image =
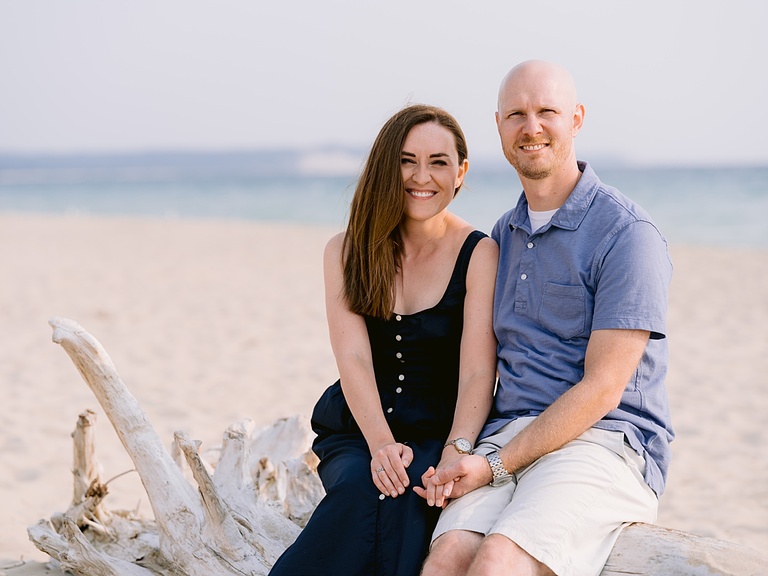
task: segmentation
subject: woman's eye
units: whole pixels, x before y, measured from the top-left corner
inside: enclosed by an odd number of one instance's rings
[[[413,159],[405,157],[402,157],[401,160],[401,164],[411,164],[415,163]]]

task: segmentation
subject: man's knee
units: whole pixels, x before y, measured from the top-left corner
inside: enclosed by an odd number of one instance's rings
[[[451,530],[438,537],[431,547],[422,571],[422,576],[462,575],[466,573],[483,539],[482,534],[461,530]]]
[[[545,576],[554,574],[546,565],[538,561],[513,541],[505,536],[498,534],[492,534],[483,540],[477,552],[476,557],[472,565],[472,574],[494,575],[501,574],[533,574],[541,576]]]

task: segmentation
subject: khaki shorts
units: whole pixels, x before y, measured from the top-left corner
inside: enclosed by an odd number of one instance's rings
[[[433,541],[448,530],[466,530],[486,535],[503,534],[560,576],[596,576],[600,573],[623,526],[633,522],[655,522],[658,504],[656,495],[643,480],[645,461],[626,444],[622,433],[592,428],[562,448],[547,455],[517,473],[514,481],[499,487],[484,486],[450,503],[441,515],[433,536]],[[503,446],[532,421],[533,416],[512,421],[495,434],[484,439],[474,453],[484,455]]]

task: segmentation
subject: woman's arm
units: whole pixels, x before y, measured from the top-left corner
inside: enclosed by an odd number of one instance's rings
[[[453,423],[448,440],[463,437],[468,439],[474,444],[487,419],[492,403],[493,391],[496,377],[497,343],[493,329],[493,304],[498,257],[498,247],[493,239],[485,238],[477,246],[471,258],[466,281],[467,287],[464,309],[464,323],[461,342],[459,382],[457,404]],[[449,446],[452,450],[456,453],[455,447]]]
[[[498,246],[492,239],[486,238],[479,242],[472,255],[466,281],[467,289],[464,308],[464,324],[461,343],[459,381],[457,403],[453,422],[449,436],[446,441],[461,437],[466,438],[474,445],[490,411],[496,376],[497,343],[493,329],[493,304],[498,257]],[[435,470],[428,470],[423,479],[428,490],[417,488],[417,493],[426,497],[431,506],[435,501],[437,491],[442,491],[446,486],[429,484],[425,481]],[[437,467],[439,469],[457,461],[461,456],[451,444],[444,448],[441,460]]]
[[[344,295],[342,259],[343,233],[329,240],[324,255],[324,266],[326,310],[331,345],[339,372],[343,392],[348,405],[367,443],[372,456],[371,467],[373,481],[382,493],[394,496],[403,493],[409,481],[405,469],[413,459],[412,450],[405,445],[396,443],[384,415],[377,388],[369,339],[364,319],[349,310]]]

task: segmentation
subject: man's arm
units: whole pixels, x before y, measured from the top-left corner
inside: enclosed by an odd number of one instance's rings
[[[506,469],[511,472],[516,472],[546,454],[558,449],[587,430],[619,405],[623,393],[641,358],[649,338],[649,332],[640,330],[596,330],[591,335],[587,346],[583,378],[559,398],[498,452]],[[492,472],[484,456],[465,456],[453,466],[440,470],[430,481],[441,485],[453,478],[454,484],[449,494],[443,493],[444,498],[456,498],[492,481]],[[442,507],[444,499],[437,495],[434,505]]]

